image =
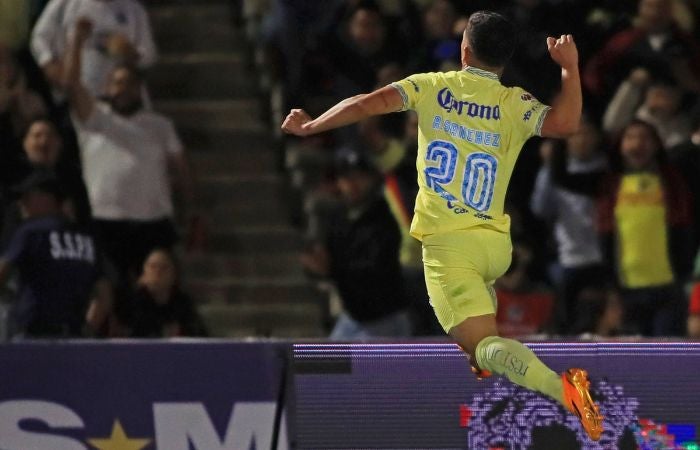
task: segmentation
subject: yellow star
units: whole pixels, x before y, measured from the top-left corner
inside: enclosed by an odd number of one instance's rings
[[[111,435],[108,439],[88,439],[89,444],[100,450],[141,450],[150,444],[151,440],[149,439],[141,439],[137,438],[133,439],[129,439],[125,433],[123,428],[119,420],[115,420]]]

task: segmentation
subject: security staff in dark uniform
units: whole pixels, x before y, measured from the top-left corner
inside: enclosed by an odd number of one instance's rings
[[[83,335],[87,327],[96,330],[103,324],[111,308],[111,291],[108,283],[102,275],[101,260],[92,235],[81,226],[68,221],[62,213],[63,190],[54,174],[46,171],[36,171],[29,175],[16,189],[19,195],[19,202],[24,220],[12,237],[0,260],[0,283],[5,283],[13,268],[17,270],[18,280],[18,295],[10,314],[10,334],[15,337],[77,337]]]

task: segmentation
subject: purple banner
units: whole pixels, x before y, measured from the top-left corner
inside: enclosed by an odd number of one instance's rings
[[[0,450],[147,450],[378,449],[543,449],[697,449],[700,403],[700,343],[528,343],[556,371],[579,365],[590,371],[593,394],[605,416],[606,430],[600,442],[590,442],[581,429],[578,420],[553,401],[520,388],[497,376],[478,383],[470,372],[467,362],[455,345],[443,342],[403,344],[338,344],[240,343],[224,341],[126,342],[32,342],[0,345]]]
[[[504,378],[494,377],[480,382],[471,374],[466,360],[455,345],[447,343],[346,345],[319,344],[294,346],[294,395],[295,415],[293,439],[300,449],[512,449],[592,449],[696,449],[700,424],[700,343],[575,343],[553,342],[527,344],[552,368],[559,372],[573,366],[586,368],[590,375],[593,395],[605,417],[605,431],[600,442],[589,441],[575,417],[554,401],[513,385]]]
[[[196,341],[192,342],[120,342],[116,343],[64,342],[14,343],[0,346],[0,450],[85,450],[89,449],[178,450],[271,450],[273,439],[279,442],[278,449],[288,449],[285,419],[277,407],[288,344]]]

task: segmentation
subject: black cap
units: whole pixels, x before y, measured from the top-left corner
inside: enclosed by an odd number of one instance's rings
[[[349,149],[342,149],[336,154],[335,163],[335,170],[338,175],[342,175],[357,171],[374,174],[378,171],[376,169],[371,163],[361,152]]]
[[[43,192],[53,194],[58,200],[62,200],[65,196],[65,193],[59,180],[55,173],[51,170],[37,169],[32,172],[19,183],[13,187],[12,191],[19,197],[30,192]]]

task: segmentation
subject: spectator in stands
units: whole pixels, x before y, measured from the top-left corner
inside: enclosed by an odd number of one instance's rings
[[[83,65],[81,78],[88,92],[95,98],[104,94],[107,83],[114,68],[121,64],[136,65],[142,69],[152,65],[156,58],[156,50],[147,13],[141,4],[135,0],[51,0],[42,13],[32,33],[31,48],[35,58],[52,86],[62,91],[65,56],[77,23],[80,19],[88,19],[93,25],[93,33],[87,38],[82,50]]]
[[[522,86],[535,97],[541,99],[548,99],[557,93],[556,89],[559,83],[559,76],[557,71],[547,69],[552,63],[546,48],[541,43],[548,36],[557,36],[563,33],[569,33],[576,37],[580,55],[587,42],[578,33],[577,21],[571,20],[573,10],[579,13],[589,2],[578,2],[574,5],[566,4],[562,1],[521,0],[519,1],[498,2],[500,6],[493,6],[493,2],[489,2],[485,9],[499,8],[503,14],[510,18],[518,29],[518,45],[508,66],[504,71],[503,78],[506,85],[518,85]],[[556,16],[556,20],[551,19]]]
[[[583,74],[583,84],[592,94],[608,96],[633,69],[640,67],[647,69],[653,77],[666,74],[670,71],[677,85],[683,89],[694,92],[700,92],[700,48],[692,36],[683,31],[675,24],[672,13],[672,0],[639,0],[637,14],[632,25],[616,34],[589,61]]]
[[[56,126],[50,119],[40,117],[33,120],[27,128],[23,140],[23,168],[19,171],[24,177],[27,172],[37,169],[43,169],[53,171],[65,189],[66,198],[64,202],[64,207],[69,218],[75,221],[85,224],[90,221],[90,213],[89,202],[85,186],[82,180],[81,169],[63,157],[63,142]]]
[[[29,47],[30,36],[32,27],[36,19],[48,0],[26,0],[22,1],[12,0],[0,0],[0,47],[4,46],[14,55],[25,76],[27,86],[33,90],[39,92],[45,101],[50,101],[51,97],[42,72],[34,60]]]
[[[453,2],[446,0],[432,0],[423,13],[423,39],[416,49],[410,53],[412,61],[408,64],[410,73],[438,71],[459,70],[459,60],[461,36],[463,29],[455,30],[455,24],[458,18],[458,12]]]
[[[62,158],[62,140],[55,125],[51,120],[44,118],[38,118],[33,120],[27,129],[22,144],[24,151],[18,165],[13,165],[14,171],[5,177],[11,183],[6,185],[3,196],[6,201],[12,197],[8,192],[8,188],[18,183],[36,170],[42,170],[50,172],[56,176],[64,190],[65,197],[62,203],[66,218],[84,225],[90,221],[90,209],[86,191],[79,168]],[[21,221],[20,209],[16,203],[4,204],[4,213],[1,227],[0,242],[5,243],[19,225]]]
[[[47,111],[47,107],[39,95],[27,87],[23,71],[8,48],[3,46],[0,41],[0,157],[4,166],[3,173],[11,172],[15,167],[11,164],[17,161],[20,150],[20,141],[22,134],[33,118],[45,115]]]
[[[25,221],[17,230],[0,260],[0,283],[6,282],[13,268],[17,269],[19,277],[18,298],[11,315],[11,334],[20,337],[77,337],[83,335],[86,324],[88,334],[96,333],[102,328],[111,308],[111,292],[109,284],[102,275],[100,254],[91,233],[84,228],[65,219],[62,214],[62,190],[58,180],[49,172],[37,171],[24,180],[18,189],[21,194],[20,203]]]
[[[689,338],[700,338],[700,283],[694,283],[690,299],[689,312],[687,327],[687,333]]]
[[[685,302],[679,287],[685,282],[690,271],[691,253],[691,200],[682,176],[672,167],[664,162],[665,156],[663,145],[654,127],[646,122],[634,120],[624,128],[618,147],[619,168],[613,171],[583,174],[567,174],[561,157],[553,158],[552,172],[555,182],[568,189],[597,196],[598,206],[598,230],[601,235],[605,261],[621,287],[621,296],[625,312],[625,329],[648,336],[679,335],[685,334],[681,324],[685,323]]]
[[[349,153],[339,156],[337,183],[345,205],[331,216],[326,236],[302,255],[302,264],[310,274],[330,278],[335,284],[342,299],[344,311],[339,316],[330,337],[334,339],[359,339],[388,336],[400,337],[411,335],[410,320],[406,311],[408,303],[404,294],[399,261],[399,251],[401,236],[398,226],[380,191],[380,177],[365,158],[356,153]]]
[[[26,46],[30,32],[30,22],[32,10],[32,1],[0,0],[0,45],[4,46],[14,52],[18,51]]]
[[[588,287],[580,292],[576,298],[577,310],[576,319],[571,328],[573,334],[588,338],[601,338],[618,336],[622,334],[628,334],[624,329],[624,310],[619,293],[614,287],[604,284]]]
[[[554,295],[546,289],[546,287],[532,281],[527,273],[532,260],[532,251],[528,246],[521,243],[515,243],[513,247],[513,260],[509,269],[502,277],[497,280],[494,286],[498,300],[497,321],[499,332],[508,337],[516,337],[536,334],[542,331],[549,321],[554,307]]]
[[[346,15],[338,26],[333,28],[333,34],[326,40],[327,44],[324,48],[325,58],[327,65],[332,71],[334,88],[333,93],[341,98],[353,93],[372,89],[376,84],[379,71],[382,67],[394,62],[402,62],[401,57],[407,53],[400,51],[387,27],[386,19],[377,3],[372,0],[362,0],[349,9]]]
[[[174,254],[169,249],[153,249],[144,261],[142,273],[139,278],[135,292],[131,295],[128,307],[121,312],[126,316],[122,318],[128,330],[128,335],[135,337],[153,338],[187,336],[207,336],[206,330],[191,297],[183,291],[180,285],[180,278]]]
[[[372,163],[384,176],[383,188],[386,201],[399,226],[401,233],[400,259],[406,295],[409,301],[409,309],[414,335],[442,335],[443,333],[430,306],[424,278],[421,243],[410,235],[410,226],[413,216],[417,187],[416,181],[417,173],[415,164],[417,148],[417,115],[413,112],[407,112],[402,115],[375,117],[370,118],[360,123],[359,128],[363,146],[367,149]],[[395,136],[393,120],[397,118],[402,119],[403,123],[399,122],[403,135]]]
[[[342,4],[342,0],[330,0],[322,2],[315,0],[274,0],[268,2],[269,11],[265,16],[259,35],[253,30],[248,29],[253,35],[252,45],[263,47],[258,50],[266,61],[261,69],[263,77],[271,77],[273,82],[282,81],[289,96],[303,100],[303,87],[302,76],[305,64],[309,63],[309,54],[314,52],[317,47],[320,36],[327,33],[334,14]],[[252,16],[265,13],[265,2],[247,2],[244,6],[244,14]],[[249,25],[255,26],[255,17],[250,17]]]
[[[700,250],[696,256],[693,277],[689,302],[687,325],[687,333],[690,338],[700,338]]]
[[[587,287],[598,284],[605,278],[602,254],[595,224],[596,213],[594,201],[591,197],[567,190],[553,183],[548,162],[551,157],[552,147],[560,144],[555,141],[544,141],[541,147],[541,154],[545,163],[538,173],[531,201],[531,209],[536,216],[552,225],[558,254],[558,260],[552,277],[557,291],[557,298],[554,328],[560,333],[570,333],[572,324],[575,319],[576,303],[579,292]],[[599,172],[606,167],[606,160],[600,149],[601,139],[599,130],[589,120],[583,119],[578,132],[566,139],[567,171],[571,173],[582,173]]]
[[[690,189],[693,205],[693,212],[694,240],[693,251],[697,251],[700,247],[700,104],[698,104],[691,115],[691,133],[689,138],[668,150],[669,161],[683,174],[685,181]]]
[[[630,74],[628,78],[621,83],[612,99],[608,105],[603,120],[604,130],[612,135],[619,133],[629,121],[636,117],[655,126],[664,144],[665,148],[669,148],[688,139],[690,132],[690,125],[686,114],[681,110],[682,92],[671,80],[656,79],[652,80],[648,71],[643,68],[636,68]]]
[[[107,255],[112,261],[121,275],[135,275],[147,253],[154,247],[168,248],[176,242],[176,233],[173,222],[174,213],[169,175],[174,176],[174,182],[181,188],[187,207],[192,197],[190,174],[181,143],[170,120],[155,112],[144,109],[141,96],[142,78],[138,70],[130,66],[119,66],[110,73],[105,101],[97,101],[81,81],[82,54],[81,50],[91,34],[92,24],[87,20],[78,20],[65,60],[67,94],[79,140],[84,176],[96,228]]]

